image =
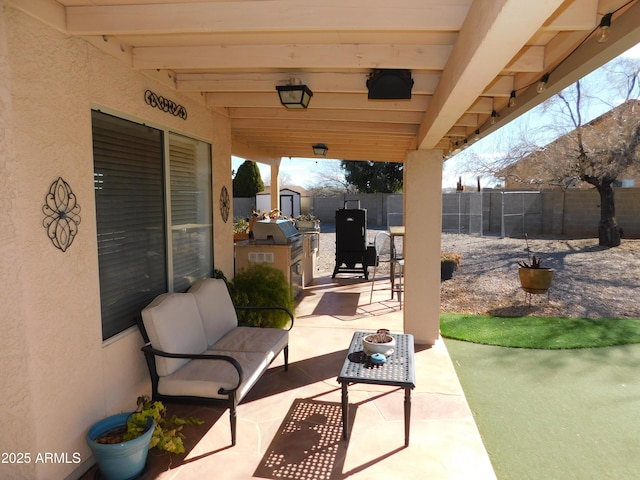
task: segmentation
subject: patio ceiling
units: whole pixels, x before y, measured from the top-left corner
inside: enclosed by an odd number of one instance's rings
[[[72,36],[80,36],[129,63],[131,67],[167,81],[178,91],[203,98],[209,107],[221,111],[231,119],[233,154],[257,160],[312,156],[312,144],[321,142],[329,147],[328,157],[353,160],[404,161],[407,150],[441,148],[446,152],[458,142],[471,141],[478,129],[483,135],[528,110],[552,94],[640,41],[640,5],[626,0],[311,0],[9,0],[12,4]],[[368,100],[366,80],[375,68],[410,69],[414,82],[411,100]],[[281,107],[274,87],[285,84],[295,78],[314,91],[308,110],[292,110]],[[614,11],[610,42],[598,45],[592,35],[603,15]],[[539,78],[550,71],[549,87],[541,96],[534,93]],[[512,90],[517,92],[517,107],[506,108]],[[494,110],[500,115],[493,126],[490,121]]]

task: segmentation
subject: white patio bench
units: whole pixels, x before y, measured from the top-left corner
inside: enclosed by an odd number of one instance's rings
[[[232,445],[236,445],[236,406],[255,384],[278,354],[284,351],[284,368],[288,371],[288,333],[293,325],[294,319],[292,312],[283,307],[235,307],[223,279],[207,279],[195,284],[187,293],[166,293],[159,296],[143,309],[139,325],[145,344],[143,349],[151,377],[153,399],[206,403],[225,402],[229,407]],[[272,328],[239,326],[235,309],[279,309],[287,313],[292,320],[288,330]]]

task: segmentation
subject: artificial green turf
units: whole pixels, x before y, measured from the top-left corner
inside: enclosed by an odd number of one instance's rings
[[[602,347],[640,343],[640,319],[635,318],[613,319],[568,318],[550,317],[496,317],[480,315],[440,313],[440,329],[442,337],[482,344],[509,347],[539,349],[569,349]]]
[[[572,480],[639,479],[638,433],[640,429],[640,384],[637,380],[640,367],[640,345],[628,345],[612,347],[571,350],[547,350],[503,348],[445,339],[445,343],[495,470],[498,480]]]

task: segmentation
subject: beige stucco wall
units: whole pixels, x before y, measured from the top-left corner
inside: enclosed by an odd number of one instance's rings
[[[82,40],[68,38],[0,1],[0,98],[0,220],[0,263],[1,353],[2,405],[4,433],[0,441],[0,451],[30,451],[32,457],[41,452],[80,453],[84,462],[90,456],[83,437],[91,423],[104,416],[134,407],[136,395],[148,390],[148,374],[139,350],[141,342],[136,329],[105,346],[101,335],[90,110],[94,107],[202,139],[213,144],[214,170],[214,228],[217,247],[214,256],[216,268],[233,271],[231,222],[222,224],[218,207],[218,196],[223,183],[231,192],[230,137],[228,119],[205,108],[202,99],[181,95],[157,80],[146,77]],[[54,248],[43,227],[42,206],[51,183],[60,176],[70,184],[82,209],[78,235],[66,253]],[[31,464],[23,467],[0,465],[0,478],[63,478],[79,470],[78,464]],[[186,121],[145,105],[143,95],[147,88],[186,107],[189,114]]]
[[[18,225],[20,220],[17,214],[21,203],[18,185],[18,163],[14,143],[14,129],[12,123],[12,109],[10,70],[6,21],[0,9],[0,253],[1,257],[0,264],[0,323],[2,327],[0,338],[0,384],[4,393],[0,396],[0,408],[5,426],[4,433],[0,438],[0,452],[24,451],[34,444],[36,435],[34,428],[35,424],[31,411],[32,396],[28,376],[28,365],[29,359],[26,334],[27,326],[23,320],[26,316],[26,306],[20,281],[21,265]],[[34,476],[35,466],[31,464],[9,466],[0,465],[0,477],[7,478],[14,476],[18,478],[28,478]]]

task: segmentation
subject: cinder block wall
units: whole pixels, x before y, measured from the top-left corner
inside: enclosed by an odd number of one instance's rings
[[[594,190],[569,191],[565,193],[564,208],[563,234],[573,236],[597,236],[600,213],[600,201],[599,194]]]
[[[583,237],[596,237],[600,213],[600,197],[595,189],[589,190],[548,190],[537,194],[530,193],[525,196],[504,194],[499,190],[485,190],[482,196],[483,230],[484,234],[500,234],[502,223],[502,203],[504,198],[506,214],[524,211],[524,226],[521,218],[515,217],[507,220],[507,231],[512,231],[519,236],[525,231],[529,234],[561,235]],[[348,208],[358,208],[358,201],[361,208],[367,209],[367,226],[387,227],[387,213],[402,213],[402,195],[380,194],[359,194],[340,197],[310,197],[303,201],[302,213],[312,212],[324,223],[335,223],[335,211],[344,207],[346,199]],[[615,188],[615,195],[617,221],[623,229],[625,238],[640,238],[640,188]],[[468,228],[470,213],[469,196],[456,193],[444,193],[442,197],[443,211],[442,232],[457,232],[461,223],[463,234]],[[250,214],[251,199],[234,199],[234,217],[242,213]],[[411,206],[407,208],[426,208],[422,206]]]

